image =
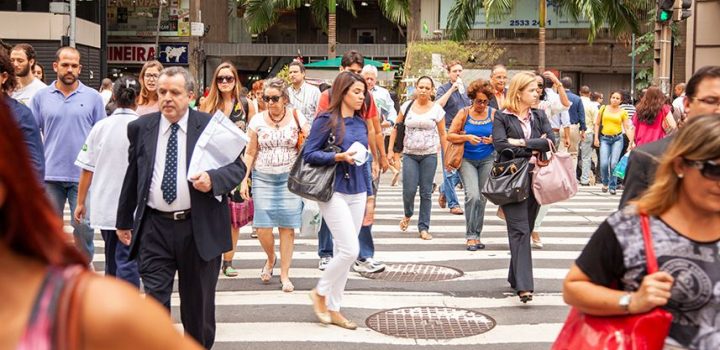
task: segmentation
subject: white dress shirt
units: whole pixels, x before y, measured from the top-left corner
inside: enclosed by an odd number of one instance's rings
[[[171,124],[165,117],[161,115],[155,160],[147,206],[163,212],[173,212],[186,210],[191,208],[189,188],[190,183],[186,180],[187,176],[187,134],[189,109],[185,114],[178,122],[179,128],[177,132],[178,151],[177,164],[178,165],[176,182],[177,190],[177,198],[169,205],[163,197],[161,187],[165,166],[165,162],[167,145],[171,132]]]

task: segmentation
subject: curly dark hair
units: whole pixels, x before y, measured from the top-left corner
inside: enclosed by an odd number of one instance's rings
[[[492,99],[494,95],[494,89],[490,81],[482,79],[477,79],[470,84],[467,89],[467,95],[472,101],[476,98],[478,93],[484,93],[488,99]]]
[[[0,74],[7,72],[8,78],[5,82],[0,89],[0,92],[10,95],[15,89],[17,83],[14,70],[8,54],[5,49],[0,49]]]

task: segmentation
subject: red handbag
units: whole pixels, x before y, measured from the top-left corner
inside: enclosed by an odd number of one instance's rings
[[[252,199],[248,199],[241,202],[228,201],[230,209],[231,224],[234,228],[238,228],[242,227],[246,225],[253,220],[254,216],[254,204]]]
[[[617,349],[632,350],[662,350],[669,332],[672,321],[672,314],[665,310],[658,308],[643,314],[623,316],[591,316],[572,308],[558,337],[553,345],[552,350],[574,350],[578,349],[589,350],[613,350]],[[649,225],[648,215],[641,214],[641,219],[647,262],[647,273],[651,274],[658,271],[657,261],[655,257]]]

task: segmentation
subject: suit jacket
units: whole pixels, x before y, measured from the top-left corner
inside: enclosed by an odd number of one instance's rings
[[[674,138],[674,136],[669,136],[657,141],[645,144],[633,150],[629,155],[626,171],[626,175],[623,182],[624,188],[619,207],[621,210],[630,201],[640,197],[647,189],[654,180],[655,175],[659,160]]]
[[[135,120],[128,125],[127,134],[130,142],[129,151],[129,164],[125,176],[120,197],[117,218],[117,229],[133,229],[130,259],[134,259],[137,255],[144,230],[143,224],[147,213],[147,204],[155,162],[157,144],[161,114],[156,112]],[[207,193],[200,192],[188,183],[191,205],[191,216],[193,235],[199,255],[208,261],[231,249],[230,217],[226,194],[238,185],[244,177],[246,168],[240,156],[234,162],[221,168],[208,171],[212,184],[212,190]],[[210,120],[211,116],[191,109],[188,116],[186,169],[188,167],[196,144],[199,137]],[[218,202],[213,196],[222,196],[222,201]]]
[[[513,115],[502,112],[496,112],[493,124],[493,144],[500,157],[500,161],[504,161],[514,158],[509,155],[509,152],[502,152],[507,149],[511,150],[515,158],[530,158],[534,149],[543,153],[549,151],[550,147],[547,141],[549,139],[556,143],[550,123],[544,112],[540,110],[532,109],[533,117],[531,124],[531,137],[526,141],[527,147],[520,147],[511,145],[508,141],[509,138],[518,139],[525,139],[525,137],[520,120]],[[547,138],[540,138],[544,133]]]

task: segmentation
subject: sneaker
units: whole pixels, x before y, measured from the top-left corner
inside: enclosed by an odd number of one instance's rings
[[[318,269],[321,271],[324,271],[328,264],[330,263],[331,257],[321,257],[318,265]]]
[[[385,270],[385,265],[377,262],[370,258],[369,258],[364,261],[356,260],[353,266],[353,271],[360,273],[376,273],[381,272]]]

